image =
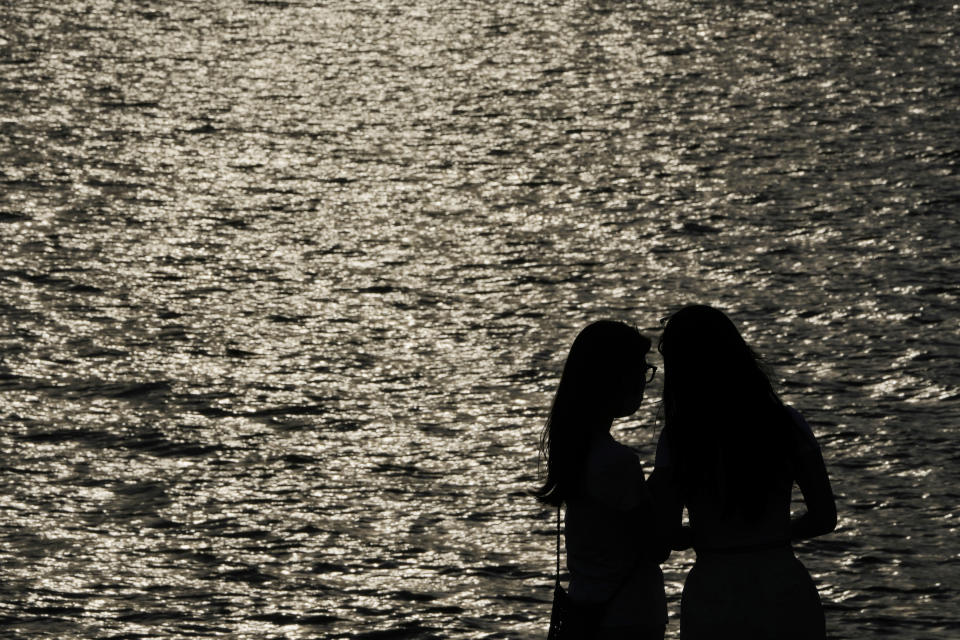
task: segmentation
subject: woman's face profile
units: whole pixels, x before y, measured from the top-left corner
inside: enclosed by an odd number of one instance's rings
[[[631,415],[637,411],[641,405],[643,399],[646,383],[646,378],[648,366],[644,359],[639,366],[632,369],[622,380],[622,408],[616,417],[625,417]]]

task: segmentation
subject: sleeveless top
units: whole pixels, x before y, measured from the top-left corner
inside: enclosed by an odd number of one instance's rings
[[[759,549],[773,545],[788,545],[790,538],[790,508],[793,478],[783,477],[771,493],[762,515],[758,520],[748,520],[738,515],[733,516],[724,512],[718,496],[709,494],[693,497],[685,501],[694,537],[694,547],[701,550],[745,549],[754,548]],[[786,407],[792,419],[791,443],[793,448],[792,455],[797,456],[819,451],[819,446],[809,425],[795,408]],[[657,447],[655,468],[667,468],[671,466],[671,452],[666,438],[662,432]]]

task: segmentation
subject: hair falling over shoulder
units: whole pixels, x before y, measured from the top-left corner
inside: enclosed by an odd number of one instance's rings
[[[760,358],[747,344],[731,320],[719,310],[702,304],[684,308],[669,317],[659,343],[665,366],[662,409],[666,436],[675,459],[675,471],[683,491],[690,496],[706,490],[719,491],[726,509],[753,518],[763,513],[766,493],[775,485],[774,479],[788,468],[787,444],[790,416],[774,390]]]
[[[588,325],[577,336],[569,352],[540,440],[541,460],[546,459],[546,480],[533,494],[540,502],[558,506],[577,491],[590,439],[598,431],[608,429],[621,402],[622,380],[637,367],[642,367],[651,343],[633,327],[619,321],[601,320]]]

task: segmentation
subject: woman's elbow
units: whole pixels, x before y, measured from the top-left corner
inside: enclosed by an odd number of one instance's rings
[[[825,522],[827,529],[824,533],[829,533],[833,532],[836,528],[837,524],[837,513],[834,507],[830,512],[828,517]]]
[[[830,533],[836,529],[837,521],[837,514],[835,504],[831,504],[828,508],[823,509],[815,515],[815,519],[817,532],[816,535],[822,535]]]

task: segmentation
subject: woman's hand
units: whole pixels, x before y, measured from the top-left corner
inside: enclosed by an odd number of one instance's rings
[[[836,528],[837,517],[835,501],[823,458],[820,449],[805,452],[797,458],[796,481],[802,492],[807,511],[798,518],[792,521],[790,534],[792,540],[810,538],[832,532]]]

